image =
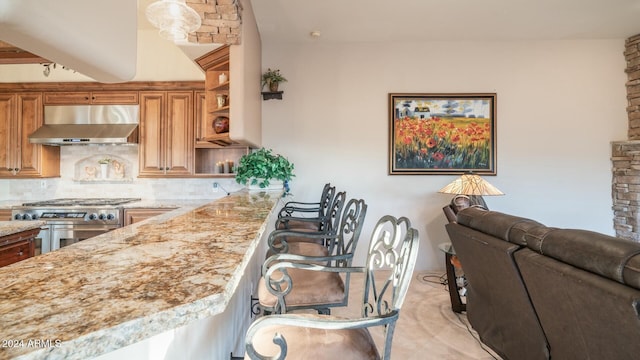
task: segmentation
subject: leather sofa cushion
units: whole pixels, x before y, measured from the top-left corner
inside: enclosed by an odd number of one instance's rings
[[[523,234],[524,244],[531,249],[539,253],[541,252],[541,247],[544,240],[548,234],[559,229],[550,227],[542,226],[538,226],[529,228],[525,234]]]
[[[522,245],[526,245],[524,234],[531,228],[536,227],[543,227],[545,226],[533,220],[493,211],[489,211],[478,207],[471,207],[461,210],[457,215],[457,220],[459,224],[470,227],[482,232],[499,238],[503,240]]]
[[[571,229],[555,229],[547,233],[539,244],[539,250],[531,243],[530,248],[540,253],[577,267],[603,276],[624,284],[630,285],[639,288],[640,278],[640,244],[632,241],[614,237],[587,230]]]
[[[509,236],[509,242],[524,246],[528,246],[527,245],[530,239],[527,235],[532,234],[539,234],[548,232],[552,228],[549,228],[533,220],[527,219],[523,219],[513,224],[512,228],[510,229]]]
[[[640,290],[640,255],[636,255],[630,259],[625,266],[623,272],[623,276],[625,284],[626,284]]]

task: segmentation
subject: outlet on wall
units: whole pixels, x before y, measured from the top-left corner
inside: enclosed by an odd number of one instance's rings
[[[40,187],[41,189],[45,189],[46,187],[46,180],[40,180]]]
[[[219,188],[219,184],[216,182],[214,182],[213,185],[213,192],[216,193],[218,192]]]

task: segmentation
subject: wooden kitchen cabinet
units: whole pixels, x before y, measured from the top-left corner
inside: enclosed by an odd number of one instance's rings
[[[223,46],[195,60],[198,64],[205,72],[205,103],[203,115],[201,116],[197,125],[199,129],[199,142],[208,142],[222,146],[227,146],[236,144],[238,143],[230,139],[229,132],[221,133],[215,133],[213,123],[217,117],[225,117],[229,119],[230,128],[233,120],[230,117],[230,113],[232,101],[230,94],[231,81],[230,80],[230,46]],[[218,103],[218,96],[223,96],[226,100],[224,106]],[[225,74],[225,81],[220,81],[220,75]]]
[[[249,147],[241,144],[231,139],[228,132],[216,133],[214,129],[214,123],[217,118],[229,118],[229,129],[234,121],[230,115],[232,104],[231,98],[230,47],[226,46],[215,50],[195,60],[205,71],[205,92],[196,92],[195,125],[195,139],[194,170],[196,176],[225,177],[235,177],[234,172],[220,172],[218,164],[232,162],[237,165],[241,156],[249,153]],[[218,96],[226,96],[226,103],[222,106],[218,102]],[[219,78],[222,74],[224,79]]]
[[[176,208],[125,208],[124,211],[124,226],[130,225],[147,219],[151,217],[163,214],[170,211],[174,210]]]
[[[35,236],[40,232],[40,228],[29,230],[10,235],[0,237],[0,267],[8,265],[34,256],[35,251],[34,242]]]
[[[194,134],[193,125],[193,91],[150,91],[140,93],[140,120],[139,131],[140,135],[139,158],[139,177],[188,177],[193,174]]]
[[[98,105],[103,104],[138,104],[139,94],[137,91],[83,91],[79,92],[49,92],[44,94],[44,105],[83,105],[94,104]]]
[[[0,209],[0,221],[8,221],[12,220],[12,219],[11,215],[12,211],[11,209]]]
[[[0,178],[25,178],[60,177],[60,148],[38,144],[31,144],[27,136],[43,125],[43,116],[42,93],[20,93],[16,94],[2,93],[0,97],[0,145]]]

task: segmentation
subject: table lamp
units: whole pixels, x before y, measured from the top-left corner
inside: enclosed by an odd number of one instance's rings
[[[472,205],[479,205],[485,208],[488,208],[482,196],[488,196],[503,195],[505,194],[479,176],[474,174],[464,174],[438,191],[439,193],[443,193],[469,196]]]

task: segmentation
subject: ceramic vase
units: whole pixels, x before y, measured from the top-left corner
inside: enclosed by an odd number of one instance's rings
[[[108,177],[108,164],[100,164],[101,176],[103,179],[107,179]]]

